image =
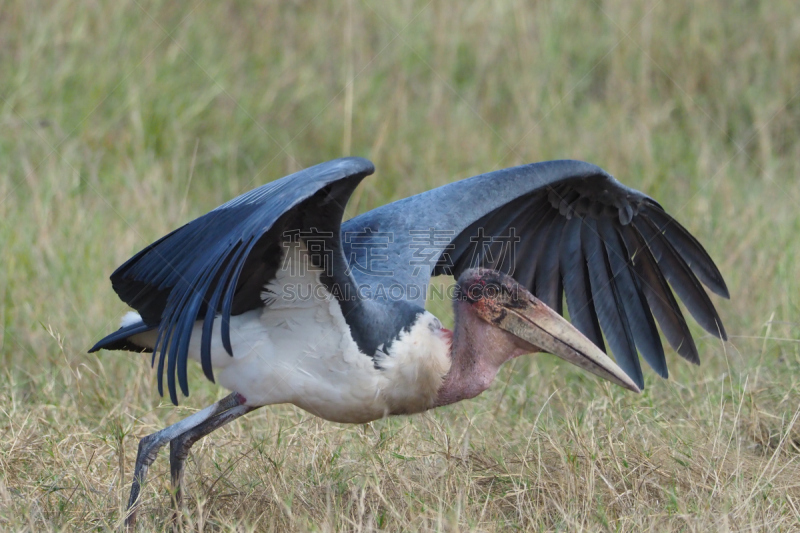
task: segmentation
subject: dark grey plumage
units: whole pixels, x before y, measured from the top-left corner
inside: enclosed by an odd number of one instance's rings
[[[112,275],[112,285],[122,299],[141,314],[143,322],[109,335],[92,348],[132,349],[127,339],[133,333],[159,328],[156,349],[160,391],[165,363],[170,397],[177,404],[176,379],[183,393],[189,395],[186,374],[188,342],[196,320],[203,320],[201,359],[204,372],[212,381],[210,342],[214,319],[221,318],[222,343],[230,353],[229,317],[263,305],[259,292],[278,272],[285,235],[299,230],[324,232],[327,258],[317,257],[316,262],[332,261],[322,281],[338,299],[352,335],[362,352],[371,356],[388,345],[423,309],[431,275],[459,275],[470,267],[485,266],[509,273],[560,314],[564,298],[574,325],[603,350],[605,337],[620,366],[642,388],[643,380],[637,350],[658,374],[667,377],[667,367],[656,321],[673,347],[687,360],[699,362],[696,346],[670,288],[670,284],[700,325],[712,334],[726,339],[722,323],[700,281],[720,296],[729,297],[723,278],[703,247],[652,199],[623,185],[597,166],[577,161],[553,161],[510,168],[459,181],[381,207],[342,223],[343,209],[356,185],[374,170],[371,162],[358,158],[346,158],[318,165],[255,189],[194,220],[139,252]],[[369,252],[377,246],[380,253],[376,260]]]

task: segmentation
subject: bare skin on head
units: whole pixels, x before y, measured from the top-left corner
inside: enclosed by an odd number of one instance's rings
[[[507,275],[486,269],[470,269],[459,278],[457,296],[454,301],[455,327],[450,353],[451,367],[442,384],[434,407],[450,404],[477,396],[490,386],[501,366],[511,359],[528,353],[549,352],[588,371],[635,392],[640,390],[621,368],[567,321],[532,295]]]
[[[518,356],[539,351],[539,349],[485,321],[472,308],[472,304],[462,300],[455,300],[454,307],[456,329],[453,335],[451,350],[451,367],[443,382],[438,394],[437,401],[433,408],[476,397],[489,388],[501,366],[506,362]]]

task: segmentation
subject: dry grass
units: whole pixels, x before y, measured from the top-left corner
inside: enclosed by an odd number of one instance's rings
[[[523,162],[569,157],[596,162],[626,182],[655,196],[705,243],[728,280],[733,300],[717,302],[732,340],[723,344],[696,331],[704,366],[694,368],[670,352],[672,379],[663,382],[649,372],[645,394],[629,395],[543,356],[519,361],[504,371],[491,391],[473,401],[412,418],[396,418],[354,428],[325,422],[292,407],[265,408],[200,442],[189,460],[185,531],[387,530],[486,531],[514,530],[705,531],[800,530],[800,266],[800,92],[800,9],[793,0],[758,2],[515,1],[480,4],[442,0],[427,2],[197,2],[57,0],[41,3],[8,0],[0,3],[0,352],[4,368],[0,391],[0,529],[18,531],[115,530],[120,524],[138,438],[216,400],[222,394],[193,369],[191,396],[178,411],[159,399],[146,361],[124,353],[85,354],[92,342],[115,327],[124,309],[106,279],[115,266],[156,237],[242,191],[307,165],[349,153],[371,157],[379,171],[355,194],[351,214],[462,177]],[[167,457],[160,457],[144,492],[142,530],[160,529],[168,518]]]

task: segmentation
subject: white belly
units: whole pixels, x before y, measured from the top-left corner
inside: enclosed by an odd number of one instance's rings
[[[251,406],[291,403],[327,420],[342,422],[360,423],[380,418],[392,413],[409,413],[422,411],[432,406],[443,378],[449,369],[449,338],[436,317],[427,312],[419,316],[417,322],[394,342],[387,353],[380,352],[377,357],[380,369],[376,369],[372,358],[359,350],[344,319],[338,301],[326,292],[317,273],[309,272],[291,275],[292,269],[283,269],[263,294],[271,299],[268,306],[231,317],[230,332],[233,357],[222,347],[219,320],[215,321],[211,346],[211,360],[216,381],[225,388],[243,395]],[[198,321],[193,331],[188,352],[189,358],[200,361],[200,342],[203,324]]]
[[[325,309],[320,305],[315,308],[297,308],[293,310],[256,310],[231,318],[231,333],[232,357],[223,349],[217,326],[212,339],[212,364],[217,382],[226,389],[240,393],[246,398],[248,405],[257,406],[290,402],[324,419],[343,422],[361,422],[385,416],[387,407],[380,394],[382,372],[375,369],[371,358],[360,352],[347,331],[343,331],[332,321],[324,320]],[[189,357],[199,361],[201,328],[199,323],[195,328],[189,348]]]

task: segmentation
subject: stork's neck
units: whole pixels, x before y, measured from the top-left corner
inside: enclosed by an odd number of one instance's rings
[[[495,327],[480,318],[474,311],[469,303],[456,300],[454,304],[455,322],[453,337],[450,353],[451,365],[438,393],[436,407],[446,405],[477,396],[490,386],[502,364],[515,357],[532,352],[533,348],[505,331]]]

